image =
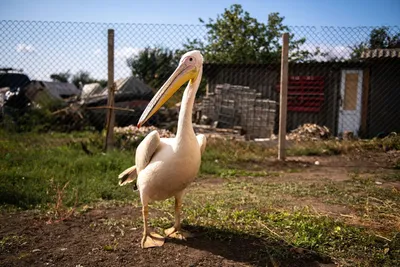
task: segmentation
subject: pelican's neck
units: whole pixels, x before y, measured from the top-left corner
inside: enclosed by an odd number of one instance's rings
[[[196,94],[199,87],[202,75],[202,68],[201,66],[198,76],[194,82],[190,81],[187,86],[184,92],[181,103],[178,122],[177,131],[177,136],[176,134],[177,139],[183,139],[187,137],[196,137],[193,129],[192,120],[192,113]]]

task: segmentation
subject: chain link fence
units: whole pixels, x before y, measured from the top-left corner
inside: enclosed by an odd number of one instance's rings
[[[106,120],[108,91],[107,84],[107,29],[115,29],[115,123],[118,128],[136,124],[142,112],[154,94],[177,66],[180,56],[192,39],[206,43],[203,78],[193,116],[197,131],[231,132],[249,139],[274,137],[278,128],[280,64],[279,57],[261,63],[238,60],[208,60],[215,51],[207,50],[208,30],[202,25],[117,24],[22,21],[0,21],[0,112],[1,128],[10,131],[59,131],[104,130]],[[400,29],[396,27],[377,28],[371,27],[289,27],[294,40],[305,39],[296,48],[290,51],[291,59],[289,66],[288,109],[287,132],[306,124],[305,132],[311,132],[318,128],[317,138],[328,133],[334,136],[353,135],[368,138],[400,131]],[[181,92],[166,104],[148,124],[173,131],[176,129]],[[279,49],[271,49],[270,54],[280,55]],[[226,51],[219,51],[224,54],[232,44],[228,43]]]

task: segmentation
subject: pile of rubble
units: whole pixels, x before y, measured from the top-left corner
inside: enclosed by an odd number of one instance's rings
[[[302,141],[312,141],[324,139],[328,139],[329,138],[331,134],[329,129],[325,126],[320,126],[316,124],[306,123],[291,131],[286,137],[287,140]]]
[[[164,138],[168,138],[176,136],[171,132],[167,130],[158,128],[153,126],[148,126],[150,127],[143,126],[139,128],[135,126],[131,125],[130,126],[122,127],[115,127],[114,130],[115,134],[119,135],[123,135],[130,138],[130,139],[137,140],[141,139],[152,131],[157,130],[160,135],[160,137]]]
[[[196,134],[203,134],[207,137],[214,138],[219,138],[227,140],[235,140],[244,141],[245,139],[244,135],[240,134],[242,130],[241,127],[235,127],[232,129],[221,128],[217,128],[213,126],[207,125],[203,125],[195,124],[194,123],[193,128]]]

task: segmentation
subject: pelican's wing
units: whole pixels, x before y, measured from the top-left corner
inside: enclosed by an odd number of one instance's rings
[[[137,172],[140,173],[140,171],[144,169],[149,163],[160,144],[160,138],[159,133],[155,130],[154,130],[146,136],[143,140],[139,145],[136,151],[136,156],[135,160]]]
[[[205,150],[206,146],[206,136],[202,134],[200,134],[196,136],[198,142],[200,147],[201,154],[203,154]]]
[[[136,184],[137,177],[140,171],[144,169],[147,166],[158,147],[160,143],[160,139],[159,135],[157,131],[153,131],[146,136],[137,148],[136,153],[135,161],[136,165],[129,168],[124,171],[118,176],[119,180],[119,185],[121,186],[133,182]],[[136,186],[134,189],[137,190]]]

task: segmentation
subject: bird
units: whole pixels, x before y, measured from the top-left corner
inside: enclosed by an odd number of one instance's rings
[[[198,49],[185,53],[181,58],[177,68],[152,98],[139,119],[137,127],[141,127],[149,118],[153,116],[164,103],[187,82],[188,82],[183,94],[179,114],[176,134],[174,138],[160,138],[159,133],[155,130],[149,133],[137,147],[135,158],[135,165],[122,172],[118,177],[121,186],[135,181],[142,203],[143,229],[143,236],[141,243],[141,248],[162,247],[165,241],[164,237],[154,232],[149,232],[148,221],[148,204],[154,201],[162,201],[174,197],[175,201],[175,221],[172,227],[163,231],[166,237],[185,240],[193,235],[181,228],[181,214],[182,200],[186,189],[194,180],[200,168],[201,162],[201,157],[205,150],[206,144],[206,136],[202,134],[196,136],[192,123],[192,112],[196,95],[201,81],[203,69],[203,57]]]

